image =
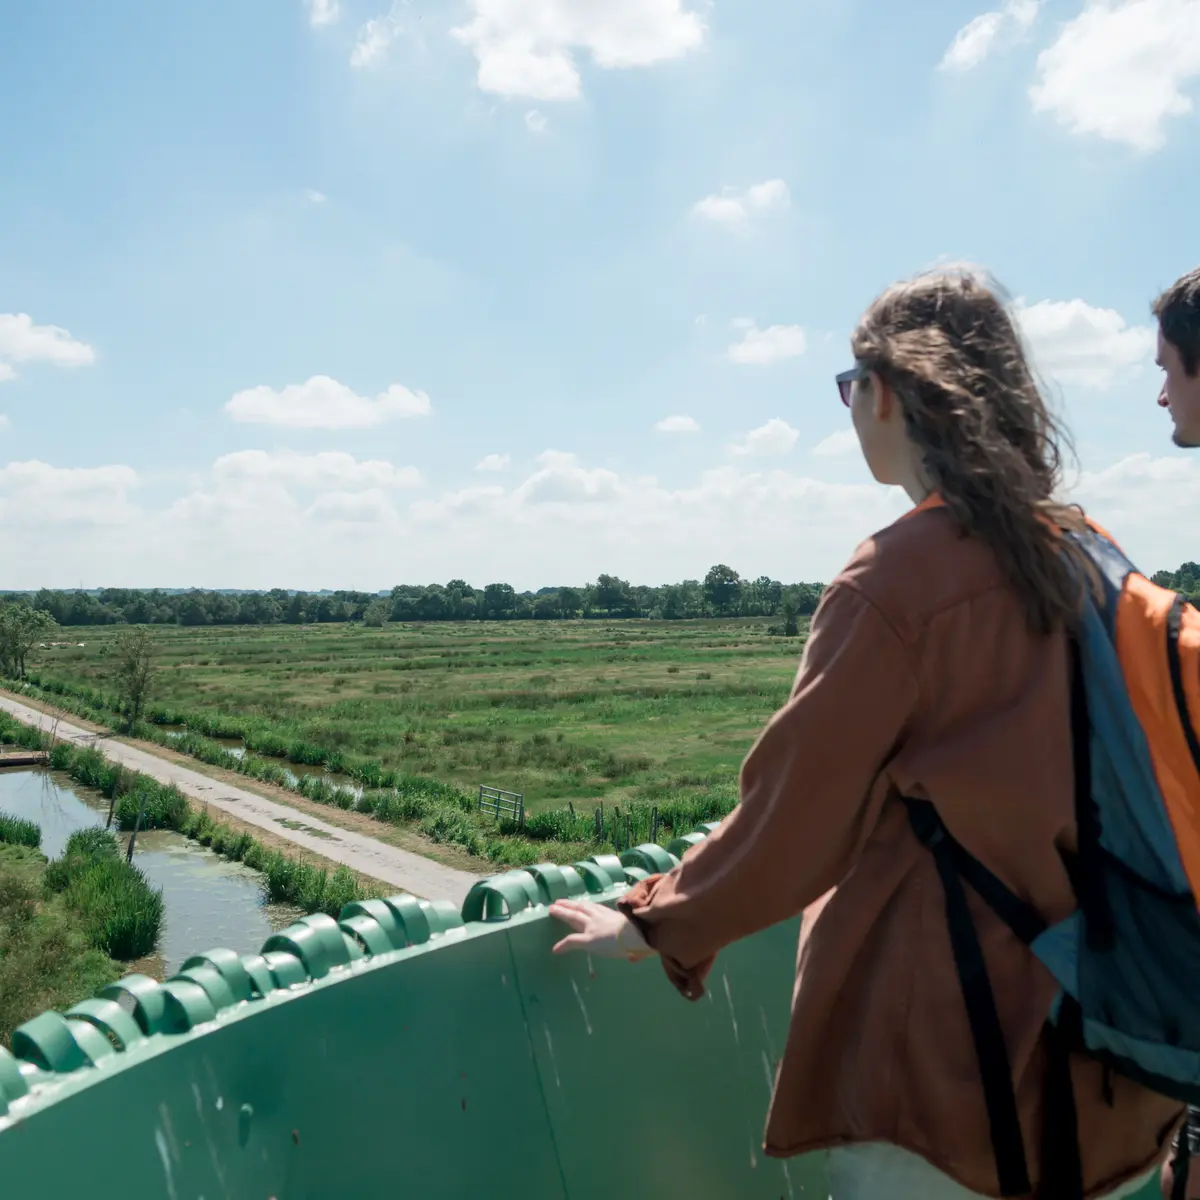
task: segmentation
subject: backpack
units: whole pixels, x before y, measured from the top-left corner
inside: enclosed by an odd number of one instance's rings
[[[1067,866],[1079,905],[1073,915],[1052,925],[953,838],[930,801],[903,797],[914,833],[934,857],[943,886],[951,943],[977,1055],[1002,1196],[1028,1196],[1031,1188],[1009,1062],[984,961],[963,886],[968,884],[1051,971],[1060,989],[1047,1016],[1044,1120],[1039,1198],[1082,1200],[1083,1184],[1069,1055],[1081,1052],[1105,1064],[1105,1086],[1114,1072],[1188,1105],[1200,1105],[1200,692],[1200,611],[1137,572],[1112,539],[1096,525],[1070,535],[1100,575],[1099,595],[1087,600],[1081,625],[1070,638],[1070,694],[1078,852]]]

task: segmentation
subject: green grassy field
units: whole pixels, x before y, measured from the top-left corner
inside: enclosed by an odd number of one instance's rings
[[[785,699],[797,666],[803,639],[768,635],[766,619],[724,621],[529,622],[403,625],[374,629],[342,625],[152,629],[158,670],[147,716],[158,722],[182,723],[209,736],[242,737],[252,752],[342,769],[361,761],[474,789],[484,783],[525,794],[527,810],[674,795],[730,785],[758,729]],[[36,650],[29,667],[37,682],[85,690],[116,708],[112,654],[116,627],[72,631],[72,645]]]

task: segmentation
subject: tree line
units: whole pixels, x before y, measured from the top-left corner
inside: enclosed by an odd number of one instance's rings
[[[1176,571],[1158,571],[1151,577],[1152,581],[1160,586],[1172,589],[1184,595],[1193,604],[1200,608],[1200,564],[1193,562],[1186,562]]]
[[[765,576],[745,579],[725,564],[715,564],[702,579],[652,587],[635,584],[606,573],[583,587],[551,587],[519,593],[508,583],[491,583],[479,589],[458,578],[445,584],[397,585],[386,595],[348,590],[319,594],[276,589],[238,594],[197,589],[180,593],[161,590],[103,589],[98,592],[42,590],[32,594],[0,594],[0,670],[17,667],[34,641],[44,640],[51,625],[260,625],[364,622],[377,627],[392,621],[547,620],[647,618],[664,620],[746,616],[782,616],[789,622],[814,612],[825,585],[820,583],[783,583]],[[1152,581],[1180,592],[1200,606],[1200,565],[1187,561],[1176,571],[1158,571]]]
[[[0,600],[47,616],[60,626],[129,625],[258,625],[362,622],[378,626],[390,621],[550,620],[646,618],[668,620],[707,617],[806,615],[814,612],[824,586],[819,583],[783,583],[765,576],[746,580],[725,564],[717,564],[701,579],[654,587],[637,585],[605,573],[583,587],[557,587],[520,592],[508,583],[491,583],[479,589],[458,578],[445,584],[397,585],[386,595],[348,590],[318,594],[277,589],[257,592],[233,593],[196,589],[178,593],[161,590],[105,589],[94,592],[42,589],[32,594],[0,596]]]

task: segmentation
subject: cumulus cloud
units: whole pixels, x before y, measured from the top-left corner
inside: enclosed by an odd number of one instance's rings
[[[397,467],[384,460],[358,460],[344,452],[330,451],[308,454],[285,451],[242,450],[221,456],[214,463],[213,474],[218,483],[233,482],[275,483],[315,490],[339,489],[348,491],[359,488],[419,488],[423,481],[419,471],[412,467]]]
[[[656,431],[664,433],[690,433],[699,431],[699,425],[691,416],[682,414],[668,416],[657,422],[654,427]]]
[[[496,472],[506,470],[510,465],[511,460],[509,454],[492,453],[487,455],[476,464],[475,470],[483,472]]]
[[[127,521],[137,515],[128,494],[138,486],[138,476],[132,468],[122,465],[87,468],[59,468],[37,460],[10,463],[0,469],[0,527],[8,523],[15,529],[39,528],[61,524],[108,525]]]
[[[548,120],[540,111],[534,109],[527,111],[524,115],[524,122],[529,131],[535,134],[539,134],[544,133],[548,126]]]
[[[726,187],[719,193],[707,196],[696,202],[691,209],[694,216],[714,223],[736,232],[744,232],[755,214],[790,207],[790,191],[786,182],[781,179],[771,179],[744,189]]]
[[[1094,307],[1077,298],[1069,301],[1040,301],[1030,306],[1020,299],[1014,304],[1014,314],[1032,349],[1035,362],[1040,370],[1063,384],[1102,390],[1109,388],[1123,376],[1149,361],[1155,349],[1156,335],[1152,326],[1130,326],[1116,310]]]
[[[767,456],[780,456],[791,452],[800,433],[781,418],[773,418],[761,426],[750,431],[741,439],[730,447],[731,452],[738,455]]]
[[[315,28],[335,23],[340,18],[340,5],[339,0],[306,0],[306,5],[308,9],[310,24]]]
[[[960,29],[938,65],[941,71],[962,72],[969,71],[982,63],[1001,39],[1009,33],[1027,30],[1035,20],[1042,0],[1011,0],[1003,9],[979,14]]]
[[[804,353],[806,346],[805,332],[802,327],[795,325],[773,325],[761,331],[752,322],[747,328],[743,322],[734,322],[735,326],[745,328],[745,332],[741,340],[729,346],[727,353],[729,359],[735,363],[751,365],[769,365]]]
[[[387,495],[378,489],[359,492],[329,492],[319,495],[305,512],[305,516],[324,522],[348,522],[358,524],[375,524],[396,518],[396,509]]]
[[[1038,79],[1029,90],[1034,111],[1050,113],[1073,134],[1094,135],[1146,152],[1158,150],[1166,142],[1166,120],[1191,114],[1195,103],[1189,91],[1200,74],[1200,0],[1089,0],[1080,14],[1063,25],[1055,41],[1038,56]]]
[[[744,574],[829,580],[860,541],[911,507],[901,492],[871,483],[831,484],[741,457],[674,487],[647,476],[597,469],[573,454],[549,450],[522,479],[428,496],[393,487],[387,469],[362,463],[317,468],[226,461],[177,501],[137,509],[127,500],[138,480],[130,467],[58,468],[37,462],[0,468],[0,551],[10,588],[76,586],[80,580],[112,586],[351,587],[374,590],[400,583],[466,577],[478,585],[501,580],[526,589],[566,580],[586,581],[603,571],[650,583],[701,577],[711,562],[726,561]],[[1195,557],[1192,516],[1200,505],[1200,460],[1180,453],[1172,457],[1134,456],[1081,477],[1072,494],[1121,540],[1134,560],[1150,571]],[[52,541],[46,539],[46,520],[57,520]]]
[[[859,440],[853,428],[849,428],[831,434],[816,444],[811,451],[812,455],[816,457],[829,458],[842,457],[858,452],[860,448]]]
[[[683,56],[703,43],[706,24],[698,13],[684,9],[683,0],[609,0],[602,4],[582,4],[575,0],[468,0],[472,19],[451,31],[454,37],[473,52],[478,64],[477,83],[482,92],[545,101],[573,100],[581,96],[581,79],[575,56],[577,51],[587,52],[598,67],[605,69],[644,67]]]
[[[225,410],[235,421],[299,429],[343,429],[376,427],[394,419],[402,419],[428,415],[432,411],[428,395],[395,383],[372,399],[357,395],[350,388],[327,376],[317,375],[300,384],[288,385],[279,391],[264,385],[238,392],[225,404]]]
[[[35,324],[27,313],[0,313],[0,382],[14,378],[16,374],[11,364],[44,362],[66,367],[90,364],[96,359],[93,347],[74,338],[64,329],[57,326]]]
[[[360,30],[350,58],[350,65],[358,70],[379,65],[385,58],[390,47],[401,31],[395,4],[390,11],[364,23]]]
[[[1070,498],[1079,502],[1094,518],[1114,536],[1141,571],[1150,574],[1159,569],[1176,569],[1182,562],[1195,560],[1195,513],[1200,510],[1200,460],[1181,451],[1174,455],[1157,457],[1147,453],[1131,454],[1105,468],[1082,472],[1070,490]]]

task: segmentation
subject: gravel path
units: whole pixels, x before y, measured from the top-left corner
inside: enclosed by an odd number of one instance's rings
[[[328,823],[309,814],[243,789],[234,787],[140,749],[111,739],[109,735],[94,733],[1,695],[0,707],[18,720],[46,731],[55,730],[58,739],[83,746],[96,746],[108,760],[177,788],[181,792],[321,856],[421,898],[450,900],[459,906],[479,876],[436,863],[421,856]]]

